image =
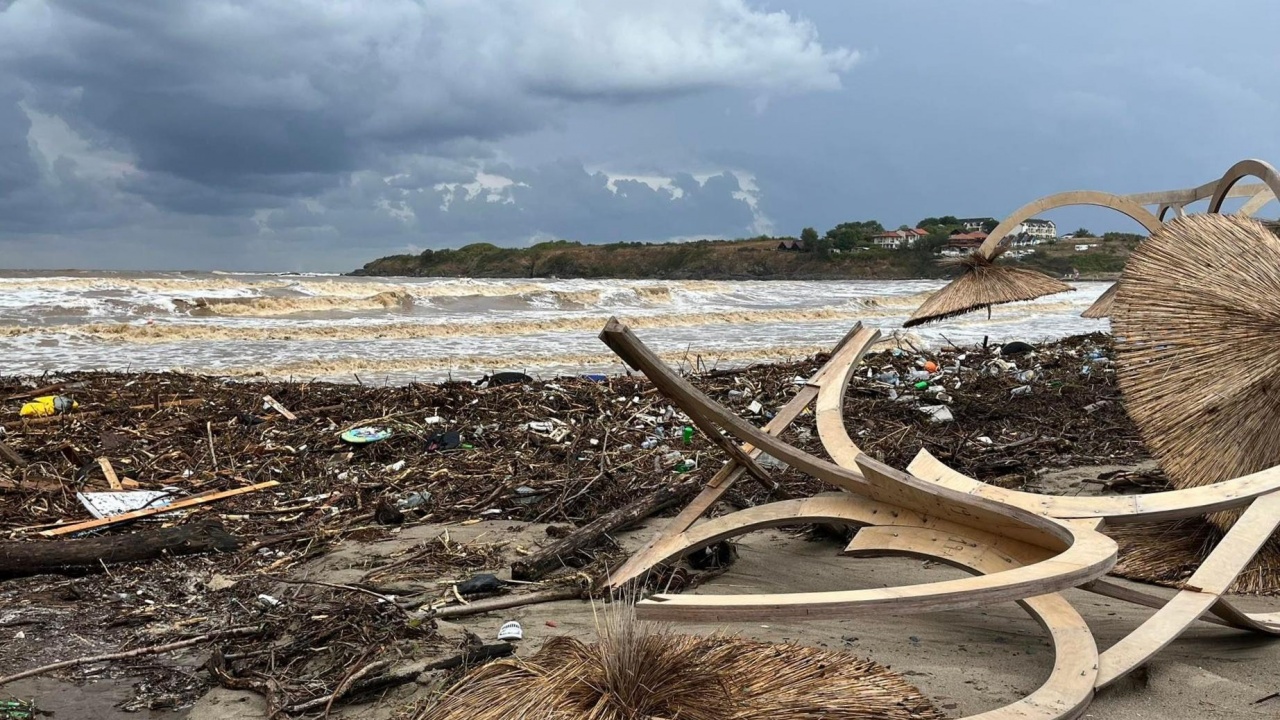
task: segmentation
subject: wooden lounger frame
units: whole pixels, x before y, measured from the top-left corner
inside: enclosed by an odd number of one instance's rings
[[[864,455],[847,433],[843,418],[843,401],[850,378],[880,333],[857,324],[838,344],[828,360],[763,428],[756,428],[700,391],[667,366],[624,325],[612,318],[599,337],[630,366],[641,371],[729,454],[731,458],[684,509],[610,577],[610,588],[619,590],[658,565],[717,542],[761,528],[810,523],[841,523],[859,528],[844,553],[854,557],[898,555],[928,558],[972,571],[972,577],[899,587],[774,594],[656,594],[636,603],[637,617],[671,621],[733,621],[849,617],[868,612],[933,612],[1016,600],[1047,630],[1056,652],[1054,669],[1044,686],[1013,704],[971,717],[986,720],[1060,720],[1081,715],[1097,691],[1144,664],[1198,619],[1265,635],[1280,635],[1280,614],[1248,614],[1221,596],[1280,524],[1280,466],[1217,484],[1175,491],[1118,497],[1053,497],[997,488],[962,475],[922,449],[904,473]],[[1174,597],[1167,600],[1106,580],[1116,561],[1117,544],[1105,534],[1108,525],[1175,519],[1242,506],[1244,514]],[[698,522],[744,473],[776,488],[755,460],[763,452],[840,490],[807,498],[781,500]],[[1088,626],[1059,591],[1075,588],[1158,609],[1148,620],[1100,654]],[[812,404],[821,442],[834,463],[803,451],[778,437]]]

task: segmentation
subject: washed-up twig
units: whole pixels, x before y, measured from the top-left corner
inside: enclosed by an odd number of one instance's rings
[[[19,680],[45,674],[67,668],[93,663],[120,660],[165,653],[214,641],[236,637],[252,636],[263,632],[260,626],[244,626],[209,633],[175,642],[154,646],[139,648],[133,650],[63,661],[42,666],[0,678],[0,686]]]
[[[399,611],[404,612],[402,608],[396,603],[395,598],[375,592],[363,587],[312,580],[294,579],[289,579],[273,576],[267,576],[271,579],[285,584],[308,585],[316,586],[359,593],[368,595],[388,604]]]
[[[584,588],[576,586],[566,586],[533,593],[520,595],[508,595],[476,601],[466,605],[458,605],[441,608],[428,612],[427,616],[440,619],[470,616],[494,611],[563,600],[579,599],[587,592]]]
[[[351,683],[343,694],[362,693],[371,690],[410,682],[425,672],[441,670],[449,670],[513,654],[515,648],[512,644],[504,642],[467,648],[457,655],[438,660],[412,663],[393,669],[386,674]],[[285,708],[285,713],[298,714],[314,710],[331,703],[337,696],[336,692]]]
[[[0,441],[0,458],[20,469],[28,466],[29,462],[10,446],[2,441]]]

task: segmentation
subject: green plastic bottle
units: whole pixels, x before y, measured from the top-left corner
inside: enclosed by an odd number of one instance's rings
[[[693,438],[694,432],[694,428],[690,426],[684,426],[682,432],[683,442],[687,445],[691,444]]]

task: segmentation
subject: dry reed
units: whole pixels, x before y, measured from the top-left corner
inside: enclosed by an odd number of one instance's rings
[[[1081,317],[1092,319],[1102,319],[1110,316],[1112,309],[1115,295],[1119,287],[1119,282],[1112,284],[1109,288],[1102,293],[1099,297],[1091,306],[1081,313]]]
[[[939,321],[995,305],[1028,300],[1075,289],[1069,285],[1036,271],[994,262],[1005,249],[1002,245],[990,259],[977,251],[965,257],[947,260],[942,264],[964,268],[961,275],[925,300],[904,324],[905,328],[925,323]]]
[[[927,699],[898,675],[877,664],[841,653],[793,645],[779,645],[720,636],[702,637],[676,633],[668,627],[636,621],[630,608],[608,612],[599,630],[600,640],[590,645],[568,637],[555,637],[529,658],[500,661],[475,670],[443,694],[441,701],[418,715],[416,720],[650,720],[745,720],[758,717],[785,720],[933,720],[942,717]]]
[[[1280,346],[1274,342],[1280,323],[1280,240],[1258,221],[1238,216],[1206,214],[1173,219],[1135,250],[1122,275],[1112,311],[1113,330],[1117,340],[1118,382],[1126,399],[1126,407],[1146,443],[1176,488],[1185,488],[1216,483],[1280,465],[1280,389],[1275,370],[1280,359]],[[1236,585],[1243,590],[1268,592],[1280,587],[1280,551],[1273,540]],[[1230,527],[1240,510],[1210,514],[1209,521],[1220,531]],[[1170,566],[1184,562],[1179,553],[1165,554]]]

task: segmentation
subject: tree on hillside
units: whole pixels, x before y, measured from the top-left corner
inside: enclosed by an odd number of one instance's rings
[[[806,248],[810,248],[815,247],[819,239],[819,236],[815,229],[811,227],[805,227],[800,234],[800,240]]]
[[[884,227],[876,220],[843,222],[826,232],[825,237],[833,246],[842,250],[848,250],[860,245],[868,244],[870,236],[884,232]]]
[[[928,217],[919,221],[916,226],[925,229],[937,226],[947,226],[949,227],[961,225],[957,217],[948,215],[939,217]]]
[[[999,225],[999,221],[994,219],[988,219],[983,222],[982,227],[982,231],[985,233],[989,233],[995,229]]]
[[[1082,227],[1073,232],[1073,236],[1079,238],[1090,237],[1094,237],[1093,233],[1086,228]]]

